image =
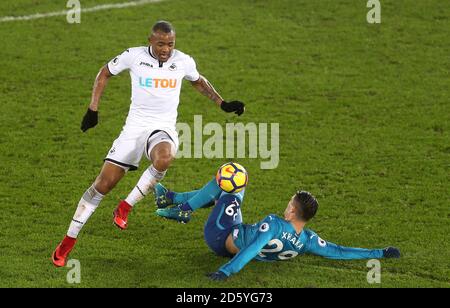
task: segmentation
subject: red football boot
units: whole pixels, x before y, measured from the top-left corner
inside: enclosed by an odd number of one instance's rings
[[[113,222],[117,227],[123,230],[127,228],[127,223],[128,215],[132,208],[132,206],[125,201],[121,201],[113,213],[114,217]]]
[[[62,242],[58,245],[52,255],[52,260],[53,264],[57,267],[61,267],[65,266],[67,258],[69,254],[73,248],[76,242],[76,238],[72,238],[66,235]]]

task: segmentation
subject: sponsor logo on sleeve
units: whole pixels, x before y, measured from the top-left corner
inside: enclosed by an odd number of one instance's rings
[[[261,225],[259,229],[260,232],[267,232],[270,228],[268,223],[265,223],[261,224]]]
[[[322,247],[326,247],[327,244],[326,241],[325,241],[319,237],[318,238],[318,244]]]

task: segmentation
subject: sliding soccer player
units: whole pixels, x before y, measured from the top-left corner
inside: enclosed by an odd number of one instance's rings
[[[143,155],[153,163],[144,172],[136,185],[125,200],[121,201],[114,211],[113,223],[121,229],[126,229],[128,224],[128,215],[134,205],[148,194],[157,182],[161,181],[175,156],[179,142],[175,127],[181,87],[183,79],[190,81],[194,88],[221,107],[226,112],[233,112],[240,116],[244,111],[244,103],[237,101],[225,102],[206,78],[200,75],[196,68],[196,64],[192,57],[175,49],[175,31],[171,24],[161,20],[153,26],[148,46],[132,48],[128,49],[105,65],[98,74],[95,81],[90,105],[82,121],[81,128],[83,132],[97,125],[99,101],[110,77],[117,75],[126,70],[130,72],[132,93],[130,110],[124,127],[120,135],[114,142],[104,161],[103,168],[93,184],[89,187],[80,200],[66,236],[53,253],[52,260],[55,266],[60,267],[65,265],[68,256],[75,244],[79,233],[106,194],[110,192],[123,177],[128,170],[136,170]]]
[[[252,225],[244,224],[241,211],[245,190],[236,194],[230,194],[222,191],[213,179],[200,190],[184,193],[178,193],[168,190],[160,184],[155,185],[156,192],[157,214],[163,217],[185,223],[189,221],[191,213],[197,209],[216,203],[204,227],[204,237],[207,244],[212,251],[218,255],[231,258],[231,260],[214,272],[207,275],[211,280],[223,280],[232,275],[237,273],[247,264],[254,259],[262,261],[282,261],[291,259],[299,255],[310,254],[321,256],[326,258],[342,260],[392,258],[400,258],[400,252],[398,248],[392,247],[381,249],[368,249],[344,247],[323,240],[314,232],[304,227],[306,223],[315,216],[318,208],[318,202],[309,192],[299,191],[290,200],[284,212],[284,219],[273,214],[266,217],[261,221]],[[181,203],[181,205],[170,207],[168,205]]]

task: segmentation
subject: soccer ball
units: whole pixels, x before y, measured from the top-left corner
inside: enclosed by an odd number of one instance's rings
[[[243,190],[247,184],[248,180],[248,176],[247,172],[243,166],[236,163],[230,162],[221,166],[218,171],[216,176],[216,180],[219,187],[224,191],[228,193],[235,193],[239,192]]]

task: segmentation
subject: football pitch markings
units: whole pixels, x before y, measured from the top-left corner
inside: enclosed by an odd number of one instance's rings
[[[142,0],[138,1],[133,1],[121,3],[113,4],[108,4],[100,5],[89,8],[81,8],[80,11],[82,13],[86,13],[112,9],[118,9],[137,6],[141,6],[147,4],[161,2],[166,0]],[[37,13],[32,15],[20,16],[6,16],[0,17],[0,23],[3,22],[31,20],[43,18],[47,18],[57,16],[66,16],[69,12],[73,12],[73,10],[63,10],[59,11],[44,13]]]

